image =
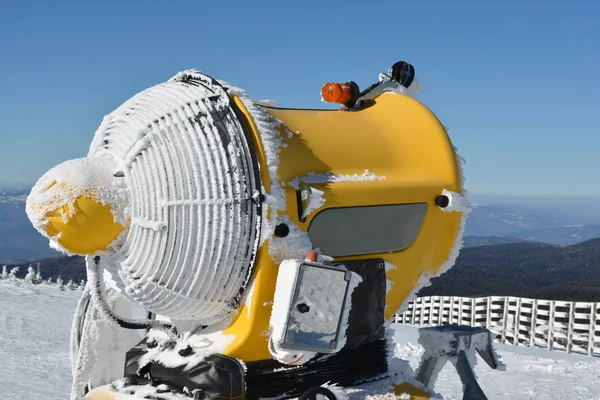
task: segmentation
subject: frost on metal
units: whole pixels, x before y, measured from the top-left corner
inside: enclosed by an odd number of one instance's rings
[[[175,342],[173,346],[168,345],[173,340],[167,333],[154,330],[147,335],[147,340],[156,342],[157,346],[149,349],[139,360],[139,368],[138,372],[144,367],[150,363],[159,363],[167,367],[184,367],[183,372],[187,372],[191,368],[196,366],[209,355],[216,353],[223,353],[227,347],[234,339],[234,335],[227,335],[220,331],[205,335],[197,335],[186,333]],[[180,351],[187,348],[194,350],[190,354],[184,357],[180,355]]]
[[[127,226],[128,213],[127,206],[128,191],[125,185],[113,176],[117,168],[114,161],[111,157],[100,157],[96,158],[82,158],[66,161],[51,169],[40,178],[34,186],[26,201],[26,211],[29,218],[36,230],[49,239],[51,247],[67,254],[72,254],[58,242],[59,236],[51,236],[46,229],[50,218],[62,210],[62,218],[65,223],[72,217],[76,209],[75,201],[81,197],[86,197],[105,205],[109,205],[114,216],[114,220],[122,225]]]
[[[447,196],[449,200],[448,206],[442,210],[449,212],[460,212],[462,215],[459,230],[453,247],[449,256],[444,264],[436,274],[436,277],[448,271],[454,264],[463,246],[463,238],[468,216],[472,209],[472,207],[467,197],[467,191],[464,186],[465,184],[465,180],[463,167],[466,160],[458,154],[458,149],[454,146],[454,151],[456,160],[459,170],[461,182],[461,193],[455,193],[444,189],[443,195]]]
[[[96,387],[113,381],[122,377],[123,369],[123,354],[136,344],[142,337],[135,331],[121,329],[112,322],[102,318],[95,302],[91,300],[91,288],[89,284],[84,291],[77,307],[71,333],[71,361],[73,382],[71,392],[71,400],[78,400],[83,397],[85,386]],[[130,315],[130,301],[114,290],[109,288],[106,294],[108,304],[119,314],[126,317]]]
[[[303,259],[309,251],[313,250],[313,246],[306,232],[302,230],[295,224],[291,221],[287,215],[283,215],[279,217],[278,222],[286,224],[289,228],[289,232],[287,236],[283,238],[274,236],[269,239],[269,253],[272,259],[277,263],[279,263],[287,259]]]
[[[334,395],[336,400],[349,400],[349,396],[346,390],[342,387],[338,386],[338,384],[334,383],[332,384],[328,382],[328,383],[321,385],[321,387],[325,388],[331,391]],[[326,398],[327,397],[321,395],[317,395],[317,399],[320,400],[325,400]]]
[[[320,173],[310,172],[306,177],[298,177],[287,183],[298,190],[301,182],[309,184],[321,184],[343,182],[361,182],[368,181],[385,180],[387,177],[379,176],[367,170],[360,174],[347,175],[331,173],[332,172]]]
[[[298,301],[308,305],[308,311],[301,311],[291,308],[291,303],[294,296],[294,291],[302,260],[286,260],[280,266],[276,286],[275,294],[270,322],[270,330],[269,349],[273,357],[280,362],[287,364],[302,365],[317,354],[310,351],[288,350],[282,347],[288,323],[294,326],[290,329],[301,331],[313,336],[316,341],[330,342],[335,339],[335,334],[332,330],[332,325],[337,329],[339,319],[341,315],[340,336],[336,344],[335,351],[339,351],[346,343],[346,333],[351,306],[351,297],[354,290],[363,280],[358,274],[351,272],[351,276],[348,291],[344,294],[346,283],[341,281],[332,281],[327,279],[327,275],[317,268],[306,268],[303,275],[303,285],[311,288],[310,294],[300,293]],[[343,301],[347,305],[342,309]]]
[[[104,119],[96,133],[88,154],[88,159],[103,159],[108,157],[116,162],[114,178],[129,188],[128,209],[131,223],[125,241],[118,249],[119,265],[118,272],[128,297],[151,311],[167,317],[179,326],[210,325],[223,319],[238,306],[240,290],[247,284],[254,252],[248,250],[249,243],[257,247],[261,219],[253,202],[256,189],[253,185],[254,167],[251,163],[243,129],[229,102],[226,90],[215,81],[195,71],[182,71],[169,80],[137,94]]]
[[[263,222],[261,236],[261,244],[268,238],[268,251],[275,262],[280,262],[285,259],[294,259],[303,258],[307,252],[313,249],[312,244],[306,232],[302,230],[285,215],[286,203],[286,194],[279,177],[279,154],[282,148],[286,146],[281,137],[282,134],[292,134],[285,125],[268,113],[259,105],[246,96],[243,90],[221,81],[231,95],[238,96],[256,123],[265,155],[270,182],[268,190],[263,186],[263,193],[265,193],[265,206],[263,210]],[[274,235],[275,227],[281,223],[285,223],[291,231],[286,238],[278,238]]]
[[[197,349],[199,355],[208,352],[223,352],[233,338],[220,332],[231,322],[232,311],[244,303],[251,309],[253,291],[239,292],[248,282],[253,253],[269,238],[269,251],[274,259],[303,258],[313,247],[307,235],[284,215],[286,196],[278,178],[279,152],[284,145],[279,135],[287,132],[280,123],[236,89],[220,84],[195,71],[183,71],[170,80],[139,93],[105,118],[96,133],[89,150],[88,159],[111,159],[110,181],[128,188],[127,196],[117,203],[127,217],[129,228],[123,242],[111,256],[103,256],[99,264],[102,274],[92,278],[100,290],[126,297],[157,314],[157,318],[174,323],[185,334],[190,334],[198,325],[209,325],[200,335],[189,335],[185,342]],[[117,329],[111,302],[91,296],[92,307],[97,311],[97,319],[82,333],[84,346],[74,346],[73,354],[89,367],[77,367],[77,383],[92,381],[98,372],[87,372],[102,351],[115,354],[104,347],[102,337]],[[230,108],[228,93],[240,95],[258,128],[266,158],[270,179],[268,190],[252,184],[252,165],[243,155],[248,150],[240,122]],[[165,353],[147,355],[148,361],[172,365],[181,361]],[[285,240],[272,237],[278,223],[287,223],[291,233]],[[252,205],[261,191],[266,196],[262,215],[256,213]],[[101,325],[108,333],[98,333]],[[165,334],[153,329],[152,335]]]
[[[418,94],[422,91],[422,85],[418,79],[418,78],[415,74],[412,84],[407,88],[399,84],[393,88],[386,90],[386,92],[398,93],[409,96],[413,98],[417,98]]]
[[[324,192],[316,188],[307,186],[303,186],[300,192],[300,198],[303,202],[307,202],[306,206],[302,213],[302,217],[305,218],[315,211],[321,208],[325,204],[326,200],[323,198]]]
[[[466,214],[471,211],[471,207],[470,203],[465,196],[458,193],[452,192],[453,191],[444,190],[442,195],[448,196],[449,202],[448,206],[441,209],[445,212],[450,212],[457,211]]]
[[[305,351],[302,352],[283,349],[280,345],[283,341],[285,333],[285,327],[293,295],[294,286],[299,267],[301,263],[293,260],[286,260],[280,265],[276,285],[275,293],[269,326],[270,327],[269,350],[274,359],[282,363],[298,365],[304,364],[316,355],[316,353]]]

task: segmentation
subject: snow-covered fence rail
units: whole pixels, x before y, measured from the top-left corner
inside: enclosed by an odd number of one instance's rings
[[[395,316],[395,322],[422,325],[454,324],[486,327],[496,335],[496,340],[502,343],[527,346],[544,347],[550,350],[556,349],[599,356],[600,352],[600,303],[571,302],[495,296],[477,298],[433,296],[418,298],[409,302],[408,307],[404,313]]]

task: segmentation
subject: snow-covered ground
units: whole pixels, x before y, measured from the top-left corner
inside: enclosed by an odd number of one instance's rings
[[[71,376],[69,358],[69,338],[72,317],[78,300],[82,292],[69,290],[61,291],[55,285],[51,286],[47,284],[34,285],[24,283],[19,286],[0,279],[0,388],[4,400],[27,400],[31,399],[52,400],[68,400],[71,383]]]
[[[56,286],[23,284],[19,286],[0,280],[0,384],[3,400],[26,400],[30,399],[63,400],[68,398],[71,380],[69,361],[69,337],[71,318],[81,291],[59,291]],[[505,345],[495,343],[495,347],[506,367],[505,371],[492,370],[481,360],[475,368],[480,384],[490,399],[587,399],[600,400],[600,359],[585,356]],[[423,349],[417,344],[417,327],[402,325],[395,325],[396,353],[409,363],[399,361],[394,364],[394,368],[411,367],[416,370]],[[440,374],[435,389],[444,399],[462,399],[462,388],[452,364],[447,364]],[[351,393],[351,400],[380,398],[370,395],[389,382],[380,382],[375,384],[369,384],[360,391]]]
[[[575,399],[600,400],[600,359],[587,356],[527,347],[519,347],[494,343],[495,348],[505,366],[505,371],[491,369],[479,356],[475,371],[479,383],[489,399]],[[417,368],[423,349],[417,344],[418,330],[413,326],[396,324],[396,353],[399,357],[408,361],[413,369]],[[453,365],[447,363],[436,381],[435,391],[442,395],[444,399],[462,399],[462,388]]]

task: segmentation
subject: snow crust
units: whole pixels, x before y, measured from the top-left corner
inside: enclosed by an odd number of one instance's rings
[[[320,386],[328,389],[335,395],[336,399],[337,400],[349,400],[349,398],[348,394],[345,389],[341,387],[336,384],[325,384]],[[317,395],[317,400],[328,400],[325,396],[321,395]]]
[[[386,91],[403,94],[409,96],[413,98],[417,98],[418,94],[422,91],[422,85],[417,76],[416,75],[413,77],[413,81],[409,87],[407,88],[399,84],[395,88],[391,89],[386,90]]]
[[[277,263],[290,259],[304,259],[308,252],[313,250],[313,246],[311,241],[306,232],[301,229],[289,219],[288,215],[282,215],[278,218],[278,222],[288,225],[289,232],[286,237],[282,238],[274,236],[270,238],[268,243],[269,247],[269,253],[272,259]],[[324,260],[323,256],[319,254],[319,260]]]
[[[319,183],[322,184],[338,182],[355,182],[368,181],[385,180],[386,177],[376,175],[368,170],[365,170],[363,173],[359,174],[348,175],[331,173],[332,172],[320,173],[310,172],[307,176],[295,178],[291,181],[287,183],[298,190],[301,182],[309,184],[315,184]]]
[[[448,258],[440,270],[436,273],[436,277],[446,272],[454,265],[459,253],[463,246],[463,239],[467,218],[471,210],[470,204],[465,196],[457,193],[453,193],[446,190],[444,193],[450,198],[450,202],[447,208],[452,207],[452,209],[447,212],[457,211],[462,213],[459,229],[454,245]]]
[[[184,372],[197,365],[209,355],[216,353],[223,353],[227,347],[234,339],[234,335],[226,335],[220,331],[205,335],[194,335],[187,332],[175,342],[171,336],[164,332],[153,330],[148,334],[148,341],[157,341],[157,346],[148,350],[139,360],[139,369],[152,362],[157,362],[167,367],[171,367],[184,366]],[[189,346],[193,351],[191,355],[183,357],[178,353]],[[169,347],[169,342],[176,343],[173,347]]]
[[[301,365],[305,363],[315,356],[316,352],[289,350],[283,349],[280,344],[284,341],[285,331],[285,326],[288,319],[288,314],[290,309],[293,296],[293,291],[296,279],[301,262],[294,260],[286,260],[280,265],[276,283],[276,287],[275,292],[269,326],[270,327],[269,348],[270,352],[274,359],[285,364],[292,364]]]
[[[275,118],[247,96],[243,90],[223,81],[218,81],[225,86],[230,94],[239,97],[252,117],[258,129],[266,159],[266,167],[270,178],[269,191],[263,185],[263,192],[265,196],[265,205],[263,209],[263,222],[261,236],[261,246],[268,238],[268,251],[274,261],[278,263],[286,259],[294,259],[303,258],[308,251],[312,251],[313,247],[307,233],[302,230],[285,215],[286,203],[286,194],[278,173],[280,150],[286,146],[281,137],[282,134],[292,135],[283,122]],[[286,224],[291,232],[284,238],[279,238],[274,235],[276,226],[282,223]],[[319,260],[330,259],[325,255],[319,254]],[[312,207],[320,207],[323,203],[318,201]]]
[[[72,377],[69,365],[69,333],[73,312],[82,293],[82,290],[60,290],[58,285],[21,283],[17,285],[8,279],[0,279],[0,357],[2,368],[0,375],[0,384],[3,400],[43,399],[48,400],[68,400]]]
[[[286,197],[285,192],[281,185],[278,172],[279,160],[279,153],[286,145],[281,138],[281,133],[285,125],[268,113],[261,107],[248,97],[243,89],[235,87],[224,81],[218,81],[226,87],[229,94],[237,96],[242,102],[256,124],[266,158],[266,167],[268,171],[270,182],[268,191],[263,186],[263,191],[266,197],[265,202],[268,207],[264,207],[264,216],[268,223],[263,225],[262,238],[261,244],[268,238],[273,236],[278,220],[278,216],[286,209]]]
[[[122,377],[123,369],[123,355],[141,339],[142,335],[134,330],[126,330],[121,328],[112,320],[106,318],[105,312],[100,309],[104,306],[93,300],[92,287],[89,281],[76,309],[72,324],[70,337],[72,378],[71,400],[77,400],[81,398],[86,385],[94,387],[111,382]],[[105,301],[117,314],[126,318],[131,317],[131,302],[120,293],[110,288],[106,288]]]
[[[326,200],[323,198],[324,192],[320,190],[313,187],[307,187],[302,190],[300,195],[302,200],[309,200],[305,210],[303,212],[303,218],[308,216],[315,211],[319,209],[325,204]]]
[[[471,205],[467,198],[463,195],[448,190],[444,190],[442,195],[448,196],[449,202],[448,206],[441,209],[445,212],[451,212],[455,211],[463,213],[468,213],[472,210]]]
[[[0,296],[2,303],[0,310],[0,357],[4,367],[0,379],[4,400],[18,400],[39,398],[46,400],[63,400],[69,397],[71,376],[68,339],[72,316],[82,292],[78,290],[61,291],[54,285],[42,284],[38,285],[24,284],[17,286],[3,278],[0,282]],[[596,384],[600,376],[600,358],[532,348],[494,343],[494,347],[506,366],[505,371],[492,370],[481,360],[474,368],[478,381],[490,400],[518,399],[551,400],[567,399],[580,400],[600,399],[600,386]],[[393,324],[388,331],[392,340],[390,367],[395,376],[353,388],[344,388],[350,400],[373,400],[394,399],[391,394],[392,384],[400,382],[416,370],[425,349],[418,343],[418,327],[401,324]],[[448,364],[440,371],[435,387],[435,399],[462,400],[462,386],[452,365]],[[117,399],[139,400],[125,394],[118,394]],[[167,400],[186,398],[172,394]],[[122,374],[122,364],[118,368]],[[50,309],[52,317],[48,317]]]

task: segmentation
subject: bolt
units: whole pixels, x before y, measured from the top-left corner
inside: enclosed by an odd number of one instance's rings
[[[449,205],[450,201],[449,197],[445,195],[440,195],[436,197],[435,201],[436,205],[440,207],[441,208],[445,208]]]
[[[183,357],[186,357],[192,354],[193,353],[193,349],[189,345],[184,348],[179,350],[178,354]]]
[[[287,237],[289,233],[289,228],[287,224],[284,223],[278,224],[275,229],[275,236],[282,238]]]
[[[309,310],[310,312],[310,307],[305,303],[301,303],[296,306],[297,310],[301,313],[307,313]]]

